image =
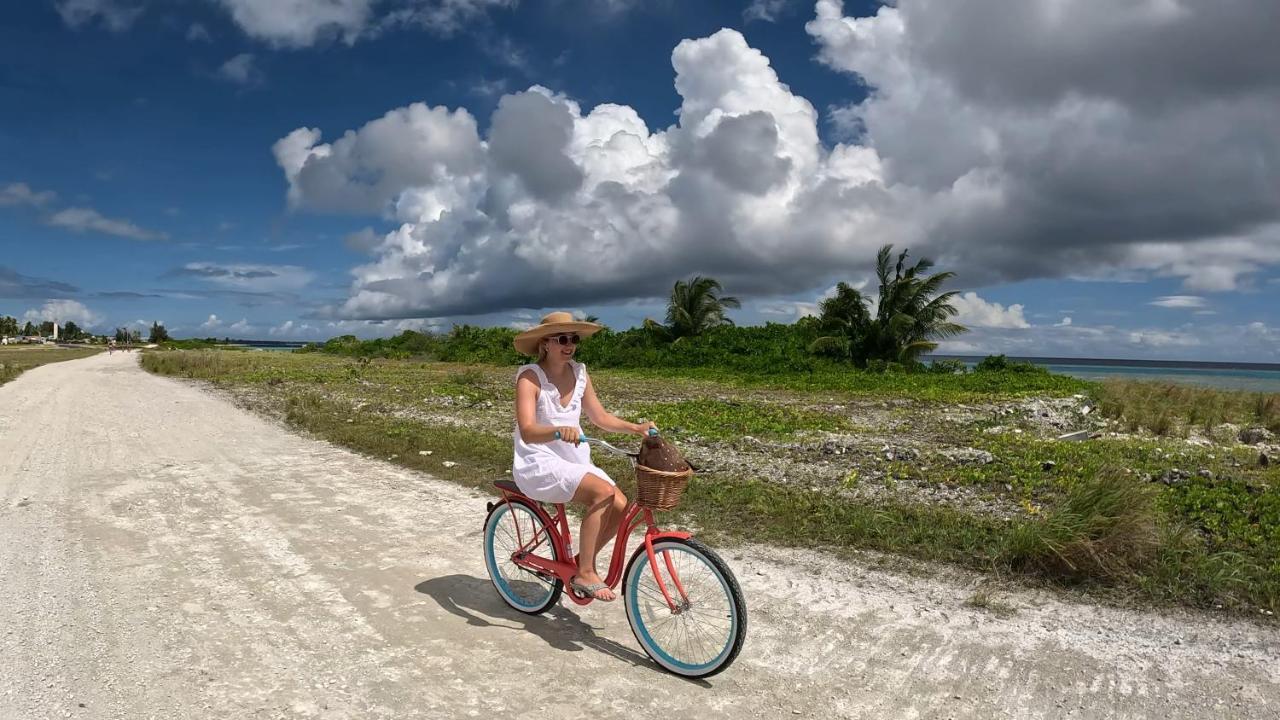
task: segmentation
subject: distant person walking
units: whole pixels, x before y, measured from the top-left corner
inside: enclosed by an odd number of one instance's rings
[[[601,325],[574,320],[568,312],[554,312],[543,317],[540,324],[518,335],[513,343],[519,353],[538,358],[536,363],[524,365],[517,371],[513,479],[521,492],[533,499],[550,503],[576,503],[586,506],[579,536],[578,574],[571,581],[572,588],[581,595],[611,602],[616,596],[604,583],[594,567],[599,548],[616,534],[628,501],[605,471],[592,464],[589,445],[581,442],[580,416],[584,408],[591,423],[603,431],[643,435],[656,426],[650,422],[632,423],[618,418],[604,410],[583,364],[572,359],[581,339],[600,331]]]

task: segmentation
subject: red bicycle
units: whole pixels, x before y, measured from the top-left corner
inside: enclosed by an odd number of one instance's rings
[[[630,502],[615,540],[605,584],[612,590],[622,583],[622,597],[631,629],[642,648],[655,662],[672,673],[693,678],[707,677],[723,671],[737,658],[745,639],[747,621],[745,604],[738,582],[726,563],[717,554],[685,532],[660,529],[655,523],[652,509]],[[502,495],[501,501],[489,503],[484,532],[484,556],[489,575],[500,597],[514,609],[527,614],[540,614],[553,607],[578,570],[565,506],[557,503],[549,513],[544,504],[525,496],[511,479],[494,482]],[[623,567],[629,537],[643,525],[643,541]],[[584,437],[585,441],[635,460],[636,456],[603,441]],[[587,605],[595,598],[570,591],[567,596],[578,605]]]

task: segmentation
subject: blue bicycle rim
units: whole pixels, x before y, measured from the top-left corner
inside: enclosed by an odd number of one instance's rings
[[[494,552],[494,534],[505,513],[513,513],[512,504],[504,503],[491,517],[491,521],[485,529],[485,553],[487,568],[494,583],[507,602],[518,608],[529,611],[535,610],[545,603],[553,591],[553,587],[548,587],[546,594],[536,602],[527,605],[508,584],[506,579],[499,570]],[[541,524],[541,518],[528,509],[521,506],[523,512],[527,514]]]
[[[722,590],[729,601],[731,625],[724,647],[712,660],[699,664],[691,664],[678,660],[672,656],[652,638],[640,612],[638,602],[640,577],[644,574],[644,568],[651,566],[647,559],[637,559],[633,565],[631,574],[627,581],[628,589],[626,601],[645,649],[656,655],[661,664],[668,664],[678,672],[693,675],[702,674],[718,666],[732,649],[739,626],[738,608],[734,602],[727,582],[716,567],[711,563],[706,561],[702,554],[681,544],[668,542],[662,545],[662,551],[681,551],[694,556],[709,569],[720,584]],[[655,543],[655,553],[659,549]]]

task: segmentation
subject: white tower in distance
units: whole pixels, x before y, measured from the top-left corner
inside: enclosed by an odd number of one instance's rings
[[[56,320],[53,324],[53,340],[57,342],[59,335],[59,326]]]

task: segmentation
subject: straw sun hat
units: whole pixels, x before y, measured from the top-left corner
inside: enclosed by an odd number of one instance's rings
[[[538,344],[542,338],[567,333],[587,337],[601,330],[602,326],[594,323],[574,320],[571,314],[567,312],[558,311],[549,313],[542,318],[540,324],[517,335],[514,341],[515,350],[523,354],[533,356],[538,356]]]

